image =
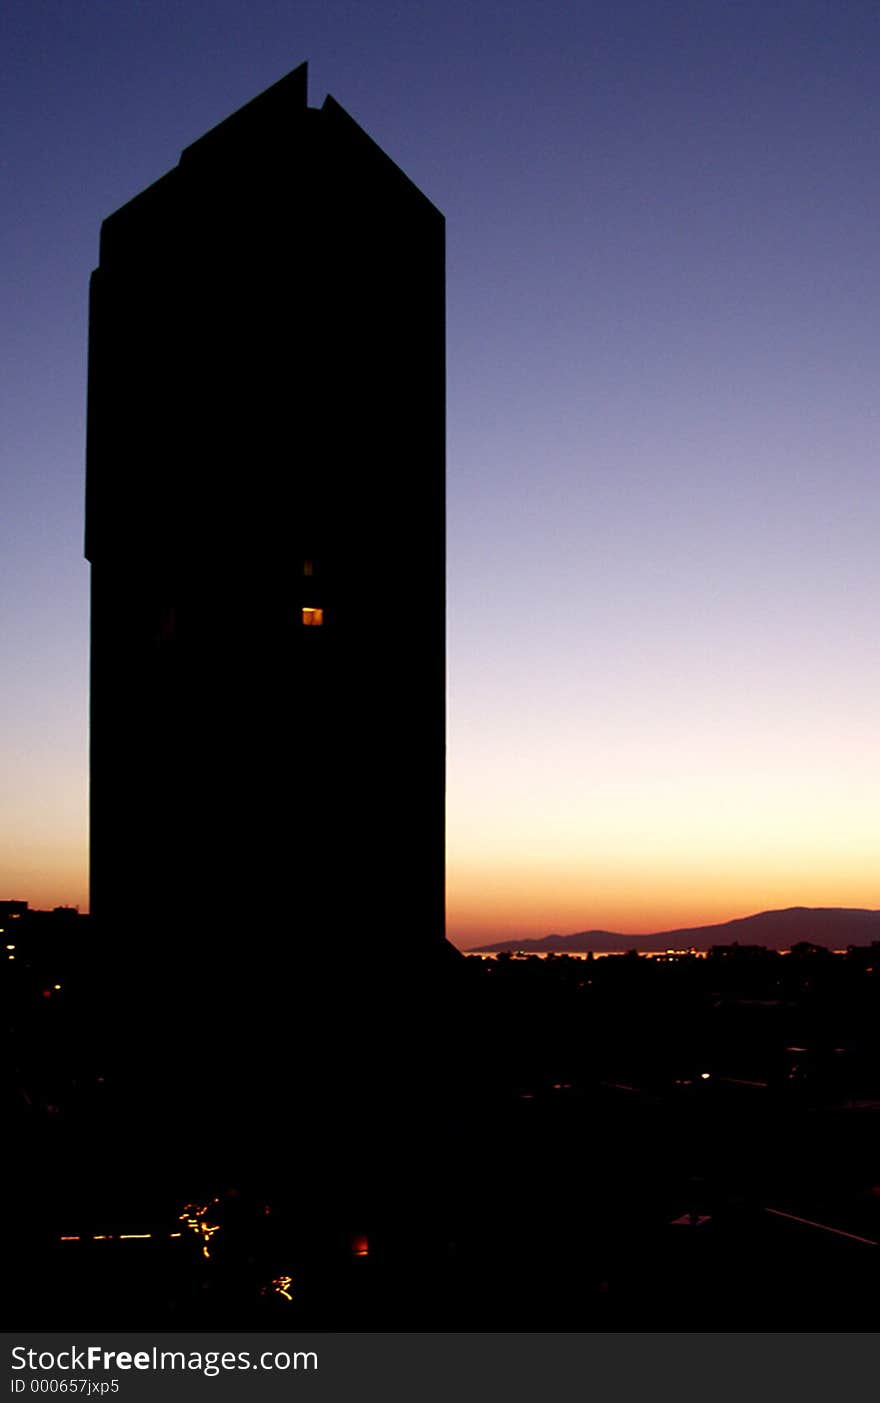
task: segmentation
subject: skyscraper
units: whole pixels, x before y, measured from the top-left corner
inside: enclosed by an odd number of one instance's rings
[[[287,1165],[291,1117],[308,1151],[296,1160],[301,1196],[348,1204],[348,1222],[362,1221],[360,1204],[401,1160],[399,1103],[428,1105],[439,987],[431,971],[444,942],[445,621],[445,277],[443,216],[333,99],[308,107],[304,64],[184,150],[178,165],[104,221],[90,310],[86,549],[92,572],[91,743],[91,912],[107,942],[119,1064],[125,1072],[132,1163],[173,1143],[180,1163]]]
[[[105,220],[91,293],[87,473],[86,553],[92,567],[91,758],[91,905],[96,918],[203,932],[209,914],[212,949],[223,926],[271,918],[285,950],[319,941],[403,948],[442,942],[444,866],[444,220],[434,206],[329,96],[320,109],[308,108],[304,64],[184,150],[177,166]]]

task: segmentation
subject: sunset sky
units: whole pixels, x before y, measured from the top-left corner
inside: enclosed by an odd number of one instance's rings
[[[446,214],[448,245],[448,932],[456,944],[601,927],[636,932],[721,920],[784,904],[880,906],[880,472],[880,10],[868,0],[508,0],[105,0],[6,0],[0,399],[3,429],[0,625],[4,644],[0,896],[87,908],[87,724],[88,568],[82,556],[87,290],[102,218],[176,163],[182,147],[301,61],[309,60],[311,105],[331,92]]]

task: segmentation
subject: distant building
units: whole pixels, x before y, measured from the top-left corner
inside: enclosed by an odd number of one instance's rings
[[[322,940],[327,948],[379,946],[398,952],[442,944],[444,936],[444,475],[445,471],[444,222],[442,215],[332,98],[308,108],[305,64],[185,149],[177,166],[105,220],[91,292],[87,472],[86,553],[92,567],[91,744],[91,912],[106,925],[140,916],[153,930],[177,930],[215,950],[227,925],[271,920],[279,953]]]
[[[29,911],[29,905],[27,901],[15,900],[2,900],[0,903],[0,920],[17,919]]]

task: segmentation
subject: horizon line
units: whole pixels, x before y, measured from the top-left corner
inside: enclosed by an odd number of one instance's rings
[[[667,927],[647,932],[627,932],[597,927],[587,927],[564,934],[557,931],[549,932],[543,936],[521,936],[524,941],[537,942],[555,939],[571,939],[581,935],[594,935],[617,936],[630,940],[648,940],[668,935],[676,935],[691,931],[715,929],[764,916],[784,914],[796,911],[819,912],[849,912],[876,915],[880,915],[880,908],[839,906],[810,906],[795,904],[790,906],[766,908],[741,916],[734,916],[721,921],[712,921],[684,926]],[[474,946],[461,948],[463,953],[480,952],[486,949],[488,942]],[[495,944],[507,943],[506,937],[491,942]],[[510,937],[509,941],[515,941],[518,937]]]

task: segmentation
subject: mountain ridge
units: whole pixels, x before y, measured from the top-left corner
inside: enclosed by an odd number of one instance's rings
[[[566,953],[648,951],[672,948],[706,950],[713,946],[733,943],[763,945],[768,948],[783,949],[801,941],[837,948],[880,941],[880,911],[866,908],[810,907],[797,906],[761,912],[715,924],[666,930],[644,935],[631,935],[599,929],[564,935],[553,933],[543,937],[503,941],[472,947],[465,953],[495,953],[507,951],[534,953]]]

